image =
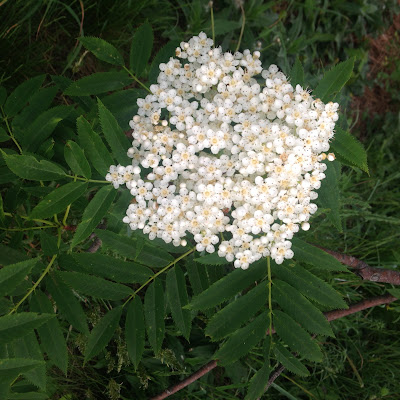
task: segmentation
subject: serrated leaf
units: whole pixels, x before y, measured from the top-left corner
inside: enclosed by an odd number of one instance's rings
[[[43,357],[35,334],[33,330],[22,338],[15,340],[12,344],[13,349],[15,357],[20,358],[30,359],[39,361],[43,361]],[[37,367],[28,371],[23,374],[29,381],[42,390],[46,390],[46,369],[44,363]]]
[[[85,314],[80,303],[70,289],[64,282],[58,272],[54,272],[46,278],[46,287],[52,296],[59,310],[65,317],[72,326],[84,334],[88,334],[89,332]]]
[[[91,332],[88,341],[85,351],[84,362],[85,363],[94,357],[98,354],[105,348],[111,339],[119,323],[122,311],[122,306],[118,306],[110,311],[102,317]]]
[[[144,313],[142,303],[139,297],[135,296],[129,305],[126,318],[125,333],[128,354],[136,370],[143,355],[145,344],[145,328]]]
[[[227,275],[213,284],[206,290],[197,296],[194,297],[187,307],[194,310],[201,310],[216,306],[229,299],[242,290],[246,288],[256,281],[262,278],[266,273],[266,261],[263,259],[256,262],[247,270],[237,269]]]
[[[274,353],[277,360],[288,370],[293,373],[304,377],[309,376],[309,372],[305,366],[291,353],[284,347],[278,343],[274,347]]]
[[[334,336],[328,321],[322,313],[298,291],[287,283],[283,281],[275,279],[273,282],[272,296],[282,308],[282,309],[311,333],[320,334],[330,336]]]
[[[353,136],[349,132],[345,131],[339,127],[335,127],[335,133],[334,138],[330,144],[331,148],[334,152],[339,161],[348,165],[360,168],[367,173],[369,173],[367,161],[367,154],[365,150],[363,145]]]
[[[388,289],[388,291],[390,294],[398,299],[400,299],[400,289]]]
[[[100,254],[80,253],[73,255],[74,260],[80,265],[81,271],[87,273],[103,277],[117,282],[126,283],[144,283],[153,273],[150,269],[142,265],[132,262],[123,261],[110,256]]]
[[[97,58],[113,65],[117,65],[122,66],[124,65],[124,61],[122,56],[114,46],[102,39],[95,37],[80,37],[79,40],[87,50],[91,51]]]
[[[354,57],[347,60],[338,64],[325,74],[313,92],[313,98],[319,98],[325,103],[333,100],[335,96],[342,88],[351,77],[354,65]]]
[[[91,126],[87,120],[81,115],[77,120],[77,126],[79,141],[89,159],[94,167],[100,175],[105,176],[110,167],[113,163],[113,159],[110,154],[99,135],[93,131]]]
[[[192,262],[192,260],[186,263],[186,268],[188,273],[189,279],[194,295],[198,295],[210,286],[207,277],[206,266]]]
[[[11,117],[17,114],[26,104],[33,95],[41,86],[45,78],[45,75],[41,75],[36,77],[35,77],[28,80],[19,85],[8,97],[4,105],[4,110],[7,117]]]
[[[46,139],[50,137],[54,130],[56,128],[60,121],[64,120],[73,110],[72,106],[62,106],[57,106],[45,111],[36,118],[26,131],[22,139],[23,143],[23,147],[30,152],[35,152]]]
[[[303,87],[304,85],[304,70],[302,65],[298,57],[297,56],[294,64],[290,73],[290,81],[291,85],[295,88],[297,84]]]
[[[153,32],[150,25],[147,21],[139,27],[136,32],[132,40],[130,52],[130,68],[137,77],[141,76],[145,68],[150,57],[153,45]]]
[[[23,261],[29,260],[28,256],[25,254],[17,250],[12,248],[9,246],[4,245],[0,243],[0,264],[4,266],[12,264]]]
[[[318,197],[317,202],[322,208],[326,208],[331,211],[326,215],[333,225],[337,228],[339,232],[342,232],[342,227],[341,218],[339,213],[340,205],[339,188],[338,183],[340,176],[341,171],[341,167],[338,161],[335,161],[327,163],[327,168],[325,172],[326,177],[323,181],[321,187],[318,191]]]
[[[289,345],[293,352],[297,352],[302,356],[311,361],[320,362],[322,359],[322,353],[319,347],[315,341],[313,341],[309,334],[302,328],[287,314],[278,310],[274,310],[273,324],[277,333],[284,342]]]
[[[169,42],[161,48],[154,58],[151,65],[149,73],[149,82],[151,83],[156,82],[158,76],[160,72],[159,65],[169,61],[170,57],[175,57],[175,50],[179,45],[180,41],[174,40]]]
[[[294,259],[297,261],[301,261],[314,266],[320,269],[335,271],[347,271],[348,269],[332,256],[320,249],[296,237],[292,238],[292,249],[294,253]]]
[[[30,370],[44,364],[44,361],[40,361],[32,359],[18,358],[11,358],[5,359],[0,360],[0,382],[6,381],[13,380],[21,374],[25,373]]]
[[[91,177],[91,169],[83,151],[78,144],[74,142],[69,140],[66,144],[64,148],[64,158],[74,174],[85,177],[85,178],[90,179]]]
[[[164,308],[164,293],[161,281],[156,278],[146,291],[144,302],[144,309],[147,333],[150,344],[156,355],[160,352],[165,333]]]
[[[0,271],[0,296],[4,296],[12,292],[23,279],[29,274],[33,267],[38,261],[37,259],[30,259],[28,260],[9,265],[3,267]]]
[[[57,273],[65,283],[78,292],[90,296],[110,300],[120,300],[132,294],[133,293],[132,289],[124,285],[114,283],[98,277],[77,272],[62,271]]]
[[[58,246],[58,238],[55,236],[49,235],[45,230],[41,230],[39,235],[40,237],[40,243],[42,251],[45,256],[50,256],[50,257],[56,254],[58,254],[59,251]]]
[[[230,262],[226,260],[226,258],[218,256],[218,253],[214,252],[215,253],[208,254],[204,256],[196,258],[195,261],[201,264],[208,265],[221,265],[230,264]]]
[[[82,78],[72,83],[64,92],[65,95],[72,96],[86,96],[95,95],[121,89],[130,84],[131,80],[128,74],[124,71],[113,71],[109,72],[98,72]]]
[[[270,369],[269,363],[264,363],[264,364],[251,379],[249,387],[245,400],[255,400],[260,398],[263,394],[268,383],[269,376],[271,372],[271,367]]]
[[[9,155],[2,151],[3,157],[9,169],[18,176],[23,179],[48,181],[60,179],[65,176],[65,172],[57,165],[46,160],[39,161],[32,156],[18,155]]]
[[[33,219],[39,218],[43,219],[51,217],[55,214],[65,211],[68,205],[72,203],[84,195],[88,187],[88,183],[82,182],[71,182],[58,188],[53,191],[42,200],[32,211],[29,217]]]
[[[296,264],[295,266],[290,267],[285,263],[278,265],[271,263],[273,274],[285,281],[298,290],[305,296],[317,302],[318,303],[333,309],[339,308],[342,309],[348,308],[347,304],[345,303],[340,294],[329,285],[305,269]]]
[[[11,342],[16,339],[21,338],[33,330],[31,329],[36,329],[43,324],[47,322],[54,317],[54,315],[48,314],[42,314],[40,315],[36,313],[26,312],[15,314],[0,317],[0,344],[6,344]]]
[[[265,334],[267,329],[269,319],[267,311],[254,318],[254,320],[244,327],[238,330],[233,334],[227,340],[218,351],[214,354],[213,359],[216,359],[220,365],[227,365],[231,364],[235,361],[244,356],[260,341]]]
[[[113,232],[104,230],[96,230],[96,234],[102,241],[104,246],[116,251],[120,255],[134,260],[138,263],[149,266],[153,268],[161,268],[169,264],[174,261],[174,258],[164,250],[152,246],[147,243],[144,244],[139,253],[137,253],[137,241],[133,238],[117,234]]]
[[[189,310],[182,308],[188,304],[188,298],[185,278],[182,269],[176,264],[168,273],[166,279],[166,291],[171,311],[172,316],[178,328],[186,339],[189,340],[191,325],[191,314]]]
[[[111,185],[109,187],[108,185],[101,188],[95,195],[83,212],[82,221],[79,223],[72,241],[71,245],[71,249],[88,237],[93,231],[100,222],[110,207],[113,201],[116,196],[117,192]]]
[[[258,312],[266,302],[268,295],[268,288],[266,283],[261,283],[244,295],[236,299],[213,316],[207,325],[205,332],[205,334],[211,337],[214,342],[227,336],[235,331]]]
[[[98,105],[100,124],[102,128],[103,133],[112,151],[114,157],[118,162],[119,164],[124,165],[131,163],[130,159],[127,155],[127,151],[130,146],[130,143],[128,139],[124,134],[121,128],[115,118],[112,114],[103,104],[99,98],[98,101]]]
[[[67,373],[68,359],[68,355],[66,342],[62,332],[61,327],[57,319],[53,318],[36,329],[38,331],[43,349],[51,361],[65,374]],[[46,295],[40,291],[36,291],[35,295],[32,297],[30,305],[32,311],[40,312],[50,314],[54,314],[54,312],[52,304]]]

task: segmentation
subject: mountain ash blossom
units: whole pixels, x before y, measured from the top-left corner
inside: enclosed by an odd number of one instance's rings
[[[127,155],[133,159],[130,166],[111,166],[106,178],[117,188],[121,185],[126,185],[133,197],[123,220],[133,230],[140,229],[152,239],[157,237],[176,246],[186,243],[185,237],[194,238],[197,251],[216,252],[238,268],[247,269],[250,264],[262,257],[271,256],[278,264],[293,257],[290,240],[299,229],[308,230],[310,217],[318,210],[313,202],[318,196],[316,192],[325,176],[326,165],[322,161],[335,159],[333,154],[326,155],[338,116],[338,103],[325,103],[312,97],[309,91],[298,85],[294,88],[275,64],[263,70],[258,50],[252,53],[248,50],[232,54],[213,47],[213,42],[203,32],[176,48],[176,57],[161,65],[157,83],[150,86],[150,95],[138,100],[138,112],[130,122],[133,141]]]

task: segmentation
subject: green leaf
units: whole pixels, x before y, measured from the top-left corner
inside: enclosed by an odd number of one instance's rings
[[[263,394],[268,383],[269,376],[271,369],[268,362],[264,364],[251,379],[249,387],[245,400],[255,400],[260,398]]]
[[[44,255],[52,257],[53,255],[58,254],[59,250],[58,245],[58,239],[57,237],[53,235],[49,235],[45,230],[41,230],[40,233],[40,244]]]
[[[297,56],[294,64],[290,73],[290,81],[291,85],[295,88],[297,84],[303,87],[304,85],[304,70],[302,65],[298,57]]]
[[[186,339],[189,340],[191,325],[191,314],[189,310],[183,308],[188,302],[188,297],[185,278],[182,269],[176,264],[168,273],[166,279],[166,291],[171,311],[172,316],[178,328]]]
[[[93,131],[91,126],[87,120],[81,115],[77,120],[77,126],[79,141],[83,149],[94,167],[100,175],[105,176],[110,167],[113,163],[113,159],[110,154],[99,135]]]
[[[336,94],[339,92],[350,78],[352,74],[355,58],[351,58],[346,61],[340,63],[335,66],[323,76],[319,83],[315,89],[312,94],[314,98],[319,98],[325,103],[334,99]]]
[[[156,355],[160,352],[165,333],[164,308],[164,294],[162,284],[160,280],[156,278],[146,291],[144,302],[144,308],[147,332],[149,341]]]
[[[41,75],[36,77],[35,77],[28,80],[19,85],[8,97],[4,105],[4,110],[7,117],[11,117],[15,115],[23,108],[33,95],[41,86],[45,78],[45,75]]]
[[[0,243],[0,264],[4,266],[16,263],[17,262],[23,261],[30,260],[27,255],[9,246],[4,245]]]
[[[36,151],[45,140],[50,137],[54,130],[56,128],[60,121],[64,120],[73,110],[72,106],[62,106],[57,106],[45,111],[36,118],[26,131],[22,139],[23,146],[27,151],[32,152]]]
[[[68,355],[66,342],[62,332],[61,327],[57,319],[54,318],[37,328],[41,341],[41,345],[44,351],[52,362],[65,374],[67,373],[68,359]],[[52,304],[46,295],[40,291],[36,291],[35,295],[32,297],[30,305],[32,311],[40,312],[50,314],[54,314],[54,312]]]
[[[56,303],[59,310],[65,317],[72,326],[84,334],[88,334],[89,332],[85,314],[80,303],[70,289],[64,282],[59,272],[55,272],[46,277],[46,287],[49,292]]]
[[[91,51],[97,58],[105,62],[115,65],[124,66],[124,61],[122,56],[114,46],[102,39],[95,37],[80,37],[79,40],[87,50]]]
[[[145,68],[150,57],[153,45],[153,32],[150,25],[147,21],[139,27],[136,32],[132,40],[130,52],[130,68],[138,79],[142,74]]]
[[[78,144],[72,141],[67,141],[67,142],[64,148],[64,157],[68,165],[71,169],[73,173],[79,176],[82,176],[88,179],[92,178],[91,177],[91,169],[83,151]]]
[[[32,359],[20,358],[12,358],[8,359],[4,359],[0,360],[0,382],[5,381],[13,380],[21,374],[25,373],[39,366],[44,365],[44,361],[40,361]]]
[[[82,182],[71,182],[58,188],[53,191],[42,200],[32,211],[29,217],[33,219],[39,218],[43,219],[51,217],[55,214],[65,211],[68,205],[72,203],[84,195],[88,187],[88,183]]]
[[[238,330],[232,335],[228,339],[214,355],[212,358],[218,360],[219,364],[224,366],[231,364],[235,361],[244,356],[265,336],[269,320],[268,313],[264,312],[255,318],[254,320],[244,327]]]
[[[152,83],[157,81],[157,78],[160,72],[159,65],[169,61],[170,57],[175,57],[175,51],[178,46],[180,42],[176,40],[173,40],[164,45],[156,55],[153,60],[150,68],[149,75],[149,82]]]
[[[282,308],[289,315],[311,333],[320,334],[335,337],[327,320],[320,310],[319,310],[297,290],[285,282],[277,279],[273,281],[273,287],[272,296]]]
[[[33,330],[22,338],[15,340],[12,344],[13,349],[15,357],[20,358],[30,359],[32,360],[43,361],[42,352],[40,348],[35,334]],[[45,364],[43,363],[35,368],[29,371],[24,373],[24,375],[29,381],[42,390],[46,390],[46,371]]]
[[[214,22],[215,30],[215,36],[222,35],[226,34],[226,33],[235,31],[237,29],[241,26],[240,22],[236,20],[231,20],[223,18],[216,18]]]
[[[292,240],[292,249],[294,253],[294,259],[297,261],[301,261],[314,266],[318,268],[333,271],[345,271],[349,270],[336,259],[331,255],[313,245],[309,244],[298,238],[294,237]]]
[[[337,228],[339,232],[342,232],[342,225],[340,216],[339,212],[340,202],[338,182],[340,177],[341,169],[339,161],[334,161],[327,164],[328,167],[325,172],[326,177],[323,181],[321,187],[318,191],[318,203],[324,208],[330,209],[330,211],[327,215],[332,224]]]
[[[268,287],[266,283],[261,283],[244,295],[236,299],[225,307],[212,317],[206,327],[205,334],[211,337],[214,342],[227,336],[235,331],[257,313],[264,305],[268,296]]]
[[[400,299],[400,289],[388,289],[388,291],[390,294],[398,299]]]
[[[85,209],[83,213],[82,221],[79,223],[71,244],[71,249],[88,237],[100,222],[110,207],[113,201],[116,196],[117,192],[111,185],[107,185],[102,187],[96,194]]]
[[[6,100],[7,96],[7,92],[5,88],[1,86],[0,89],[0,106],[3,106]]]
[[[120,255],[132,259],[141,264],[149,266],[153,268],[161,268],[169,264],[174,261],[174,258],[164,250],[152,246],[145,242],[139,253],[137,250],[138,245],[136,240],[123,235],[119,235],[110,231],[100,230],[96,230],[96,234],[102,241],[104,246],[116,251]]]
[[[266,261],[263,259],[255,263],[247,270],[237,269],[227,275],[213,284],[206,290],[197,296],[195,296],[186,308],[197,310],[205,309],[216,306],[229,299],[242,290],[245,289],[256,281],[262,278],[266,273]]]
[[[10,137],[7,132],[1,127],[0,128],[0,142],[5,142],[11,139],[11,135]]]
[[[290,316],[283,312],[278,310],[274,310],[274,317],[273,321],[276,332],[285,343],[289,345],[293,352],[297,352],[302,356],[309,360],[318,362],[322,361],[322,353],[316,342],[312,340],[309,334],[294,321]]]
[[[348,308],[347,304],[345,303],[340,294],[329,285],[305,269],[296,264],[295,266],[289,267],[285,261],[282,265],[276,265],[275,263],[271,263],[273,273],[279,278],[285,281],[298,290],[305,296],[317,302],[318,303],[333,309],[338,309],[336,308],[344,309]]]
[[[126,165],[131,163],[131,159],[127,155],[127,151],[130,146],[130,143],[128,139],[124,134],[122,130],[118,124],[115,118],[110,111],[106,109],[102,102],[98,98],[98,106],[100,122],[104,135],[112,151],[114,158],[122,165]]]
[[[274,353],[277,360],[288,370],[293,373],[304,377],[309,376],[309,372],[307,369],[295,356],[279,343],[276,343],[274,347]]]
[[[117,306],[119,307],[114,308],[101,318],[99,322],[98,321],[93,330],[91,331],[85,351],[84,360],[84,364],[101,352],[100,351],[104,349],[110,341],[119,323],[122,311],[122,306]]]
[[[53,163],[46,160],[37,161],[33,156],[17,155],[9,155],[2,151],[3,158],[4,158],[9,169],[21,178],[31,180],[37,180],[48,181],[55,180],[61,178],[65,176],[65,172],[57,165]]]
[[[74,260],[81,266],[80,270],[83,272],[103,277],[117,282],[126,283],[142,283],[146,282],[148,278],[152,276],[153,272],[148,268],[142,265],[132,262],[123,261],[110,256],[108,256],[101,254],[80,253],[73,255]]]
[[[64,92],[65,95],[72,96],[86,96],[95,95],[121,89],[130,84],[131,80],[128,74],[124,71],[113,71],[109,72],[98,72],[82,78],[72,83]]]
[[[114,283],[98,277],[77,272],[73,272],[64,271],[57,273],[65,283],[78,292],[82,293],[89,296],[110,300],[120,300],[132,294],[133,293],[132,289],[124,285]]]
[[[0,344],[6,344],[11,342],[16,339],[20,338],[26,335],[34,329],[36,329],[43,324],[47,322],[54,317],[54,315],[48,314],[43,314],[39,315],[35,313],[21,312],[21,313],[4,316],[0,318]]]
[[[204,256],[195,259],[195,261],[201,264],[208,265],[221,265],[230,264],[230,262],[226,260],[227,259],[223,257],[219,257],[217,252],[213,252],[215,253],[208,254]]]
[[[22,393],[10,393],[8,396],[8,400],[45,400],[49,398],[47,394],[38,392],[26,392]]]
[[[339,127],[336,127],[333,141],[330,143],[331,147],[339,161],[347,165],[357,167],[361,169],[367,173],[369,173],[367,161],[367,154],[362,144],[353,136],[349,132],[345,131]]]
[[[136,370],[138,366],[143,354],[145,345],[145,328],[144,315],[142,303],[139,297],[135,296],[129,305],[126,318],[125,333],[128,354]]]
[[[23,279],[29,274],[33,267],[38,261],[37,259],[30,259],[28,260],[5,266],[0,270],[0,296],[4,296],[12,292]]]
[[[186,268],[188,273],[189,279],[194,295],[198,295],[208,288],[209,284],[207,275],[206,266],[192,262],[187,261]]]

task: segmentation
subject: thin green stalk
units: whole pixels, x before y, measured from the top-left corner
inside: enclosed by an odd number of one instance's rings
[[[213,1],[210,1],[210,5],[211,21],[212,38],[215,48],[215,29],[214,22],[213,5]]]
[[[54,224],[55,225],[49,225],[37,227],[18,228],[4,228],[0,227],[0,230],[9,231],[21,231],[36,230],[41,229],[54,228],[58,226]]]
[[[9,315],[13,314],[19,307],[29,296],[36,288],[50,270],[54,262],[57,257],[56,253],[52,258],[48,265],[40,277],[32,287],[27,293],[17,304],[8,314]]]
[[[65,176],[72,179],[77,180],[78,180],[90,183],[105,183],[109,184],[111,182],[104,180],[94,180],[81,177],[70,175],[66,174]]]
[[[152,276],[143,284],[131,295],[128,298],[123,305],[123,307],[132,299],[145,287],[150,283],[158,276],[160,275],[174,265],[179,261],[194,252],[196,248],[194,247],[170,263],[169,264],[154,275]]]
[[[243,36],[245,24],[245,13],[244,9],[242,5],[240,5],[241,10],[242,14],[242,24],[241,29],[237,46],[235,51],[238,51],[240,47],[242,38]]]
[[[2,111],[3,117],[4,120],[9,134],[11,138],[15,144],[18,149],[21,155],[23,153],[22,149],[12,132],[12,131],[9,125],[7,117],[2,107],[0,107],[1,111]]]
[[[56,226],[51,222],[46,220],[40,219],[32,219],[27,216],[23,216],[19,215],[17,216],[23,219],[31,221],[45,224],[53,226]],[[14,215],[11,213],[5,212],[4,215],[7,216],[13,217]]]
[[[142,83],[129,69],[124,66],[123,67],[123,68],[135,81],[147,91],[150,93],[152,93],[149,88]]]
[[[272,339],[272,292],[272,288],[271,269],[270,256],[268,256],[267,259],[268,279],[268,284],[269,294],[268,298],[269,314],[269,334],[271,337],[271,341]]]

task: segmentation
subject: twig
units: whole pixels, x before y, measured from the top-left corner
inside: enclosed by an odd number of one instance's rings
[[[152,400],[162,400],[179,391],[185,387],[199,379],[217,366],[217,362],[214,360],[208,363],[201,368],[193,374],[179,383],[173,386],[161,393],[150,399]]]
[[[270,377],[266,386],[264,390],[264,392],[266,392],[272,384],[282,373],[285,369],[286,368],[282,365],[280,365],[274,370]]]
[[[328,312],[323,313],[329,322],[355,313],[378,305],[388,304],[398,299],[391,295],[383,295],[361,301],[361,302],[351,305],[347,310],[335,310]],[[217,361],[213,360],[205,365],[193,374],[181,382],[171,387],[160,394],[149,400],[160,400],[166,398],[194,382],[216,367],[217,367]],[[268,382],[266,389],[268,389],[284,370],[283,366],[276,369],[271,376]],[[276,331],[272,328],[272,335]],[[266,333],[269,334],[269,328]]]
[[[375,282],[389,283],[395,285],[400,285],[400,271],[397,271],[389,269],[377,268],[369,266],[367,263],[354,257],[317,246],[329,254],[330,254],[340,262],[354,269],[356,274],[360,276],[364,280]]]

